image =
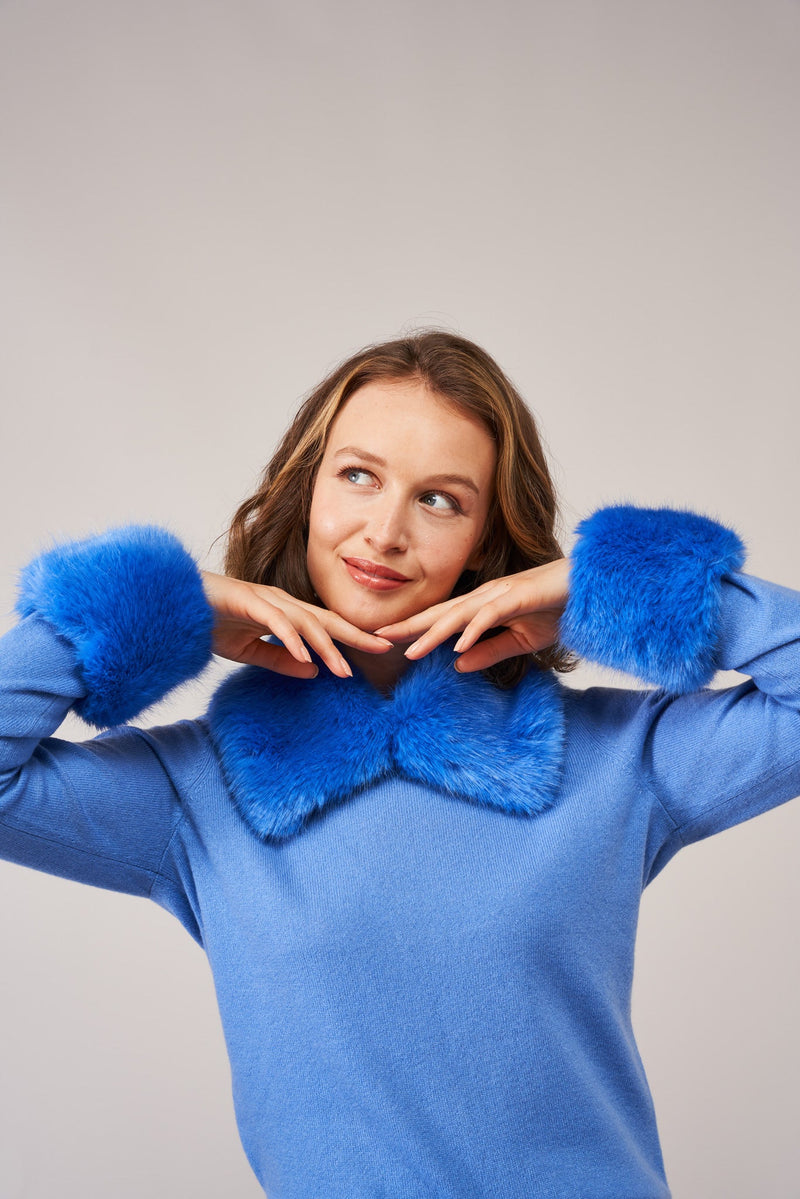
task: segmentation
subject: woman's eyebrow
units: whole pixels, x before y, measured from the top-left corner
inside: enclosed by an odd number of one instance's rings
[[[346,456],[355,456],[371,462],[382,467],[386,467],[386,461],[374,454],[355,446],[343,446],[335,452],[335,457]]]
[[[432,485],[437,484],[462,485],[473,491],[476,495],[479,494],[479,487],[468,477],[455,474],[441,474],[432,476],[425,481]]]
[[[425,482],[430,485],[439,484],[462,485],[479,495],[479,489],[475,482],[468,477],[456,474],[438,474],[427,478]],[[344,446],[335,451],[334,457],[356,457],[382,467],[386,467],[386,461],[375,454],[355,446]]]

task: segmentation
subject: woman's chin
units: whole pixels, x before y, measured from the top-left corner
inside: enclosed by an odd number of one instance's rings
[[[344,600],[337,605],[333,604],[325,605],[363,632],[374,634],[378,629],[407,619],[419,613],[428,605],[415,602],[409,596],[403,601],[398,597],[393,597],[393,602],[389,600],[359,602],[355,603]]]

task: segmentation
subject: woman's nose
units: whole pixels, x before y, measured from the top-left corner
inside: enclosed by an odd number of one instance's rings
[[[365,540],[377,551],[384,554],[393,551],[402,551],[408,547],[408,533],[403,505],[387,497],[381,497],[372,510],[365,532]]]

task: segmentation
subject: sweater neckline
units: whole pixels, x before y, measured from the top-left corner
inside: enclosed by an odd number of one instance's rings
[[[208,713],[210,731],[233,800],[252,831],[266,841],[282,841],[297,834],[325,810],[392,775],[423,783],[449,796],[527,818],[547,809],[555,799],[563,763],[564,723],[562,689],[553,673],[531,669],[516,688],[502,692],[480,674],[462,674],[453,669],[454,653],[444,645],[409,667],[388,695],[380,692],[357,671],[348,680],[335,677],[322,663],[316,680],[297,680],[250,665],[226,678],[214,695]]]

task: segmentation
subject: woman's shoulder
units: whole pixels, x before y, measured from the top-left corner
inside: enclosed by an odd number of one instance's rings
[[[185,796],[205,778],[217,763],[207,719],[205,715],[146,727],[130,724],[109,730],[94,739],[94,744],[110,749],[116,744],[120,746],[125,740],[135,739],[144,744],[166,773],[179,794]]]
[[[616,685],[598,683],[582,686],[576,683],[566,684],[560,681],[559,688],[563,706],[566,732],[574,737],[587,736],[595,743],[625,756],[639,756],[648,730],[666,705],[672,704],[675,698],[662,690],[652,687]]]

